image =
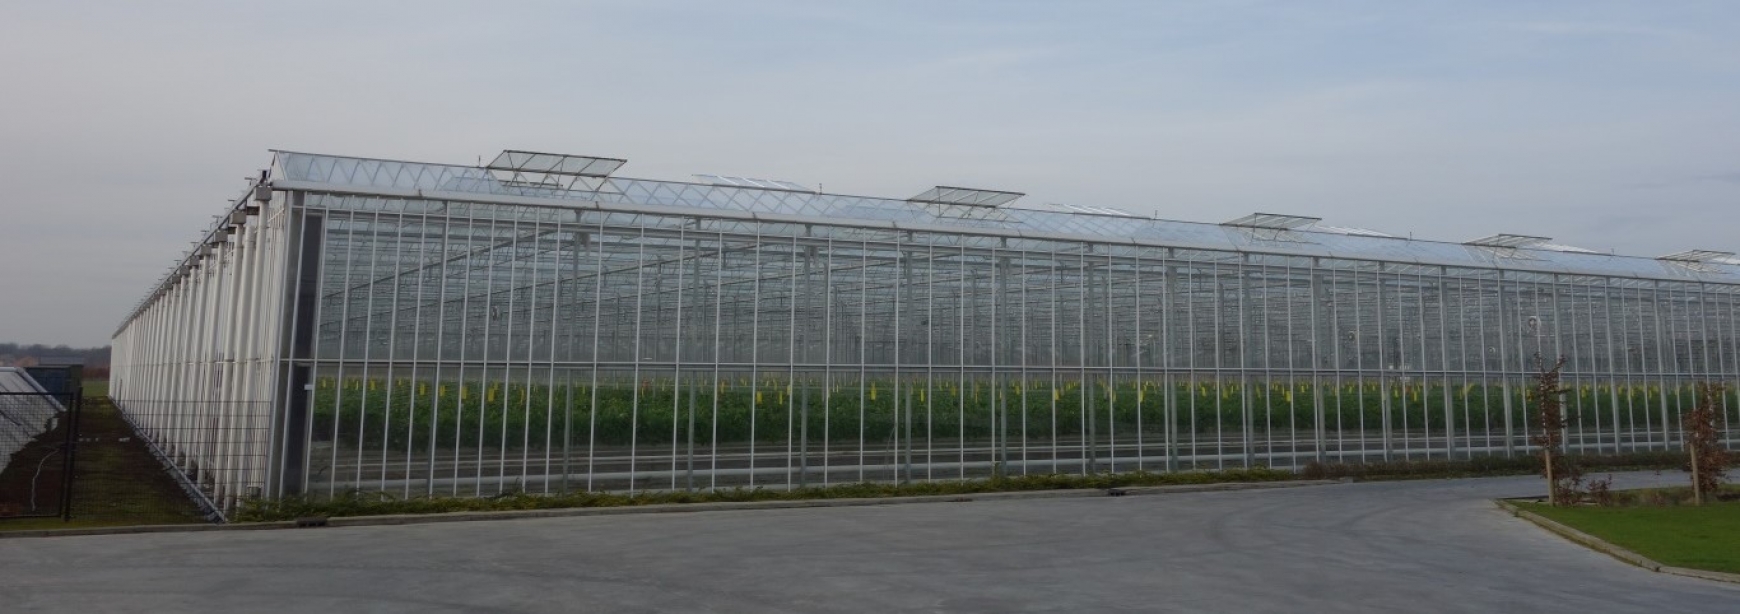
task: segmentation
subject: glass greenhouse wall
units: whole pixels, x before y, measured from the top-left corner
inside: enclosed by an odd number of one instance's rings
[[[483,168],[277,152],[272,167],[116,332],[113,397],[146,436],[220,510],[247,496],[378,490],[404,495],[486,496],[508,491],[781,488],[870,481],[960,480],[1003,474],[1165,471],[1518,455],[1531,450],[1527,377],[1540,357],[1565,356],[1570,449],[1596,454],[1679,449],[1694,381],[1728,383],[1720,411],[1731,449],[1740,430],[1740,259],[1702,250],[1660,258],[1616,257],[1505,234],[1463,244],[1408,240],[1326,225],[1312,218],[1258,214],[1220,225],[1153,220],[1102,207],[1023,207],[1016,193],[940,187],[906,200],[815,193],[794,184],[709,176],[696,184],[612,177],[622,160],[508,152]]]

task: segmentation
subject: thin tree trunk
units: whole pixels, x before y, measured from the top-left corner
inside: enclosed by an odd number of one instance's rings
[[[1545,471],[1549,486],[1548,504],[1554,506],[1558,506],[1558,492],[1553,470],[1553,461],[1551,449],[1543,449]]]
[[[1703,506],[1702,477],[1699,471],[1698,459],[1700,450],[1700,443],[1695,436],[1687,439],[1693,439],[1689,447],[1690,453],[1690,465],[1691,469],[1694,505]]]

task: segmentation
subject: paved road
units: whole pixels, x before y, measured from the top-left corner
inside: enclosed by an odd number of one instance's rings
[[[19,611],[582,612],[1085,612],[1118,611],[1284,612],[1338,611],[1733,612],[1740,603],[1740,586],[1645,572],[1576,546],[1495,510],[1487,498],[1539,493],[1538,478],[1352,484],[1262,491],[548,519],[405,526],[0,540],[0,610]],[[1624,474],[1620,486],[1679,481],[1679,475]]]

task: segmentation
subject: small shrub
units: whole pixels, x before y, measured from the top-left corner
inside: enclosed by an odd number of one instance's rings
[[[1589,500],[1600,506],[1608,507],[1616,505],[1614,493],[1611,488],[1613,481],[1613,477],[1610,473],[1606,478],[1589,480],[1587,484],[1587,493]]]
[[[1645,496],[1645,500],[1649,506],[1668,506],[1675,503],[1676,499],[1666,492],[1661,490],[1651,490]]]

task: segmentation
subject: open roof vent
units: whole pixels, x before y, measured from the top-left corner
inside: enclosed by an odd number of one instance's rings
[[[1004,191],[945,186],[936,186],[906,200],[916,203],[956,205],[980,207],[998,207],[1013,201],[1025,195],[1024,193]]]
[[[1253,240],[1304,243],[1310,242],[1294,231],[1305,229],[1321,222],[1321,218],[1314,217],[1267,213],[1255,213],[1220,224],[1238,229]]]
[[[1658,259],[1694,272],[1721,272],[1717,265],[1734,262],[1736,254],[1732,252],[1709,250],[1689,250],[1658,257]]]
[[[1464,242],[1465,245],[1477,248],[1489,255],[1500,258],[1528,260],[1538,260],[1539,258],[1522,250],[1534,248],[1538,248],[1552,240],[1551,238],[1535,236],[1510,234],[1498,234]]]
[[[510,186],[562,190],[580,189],[590,191],[599,191],[609,176],[626,163],[625,159],[565,154],[545,153],[516,150],[505,150],[483,168],[490,170],[503,184]]]
[[[1525,235],[1503,234],[1498,234],[1464,242],[1468,245],[1487,247],[1509,248],[1513,249],[1528,248],[1552,241],[1552,238]]]
[[[1021,207],[1025,209],[1058,213],[1132,218],[1141,217],[1122,209],[1106,206],[1080,205],[1061,203],[1043,203],[1043,204]]]
[[[816,192],[820,191],[794,182],[710,174],[695,174],[694,177],[705,181],[713,185],[735,187],[783,191],[806,192]]]
[[[1025,193],[949,186],[936,186],[906,200],[921,206],[939,218],[1006,221],[1011,219],[998,208],[1022,197]]]

